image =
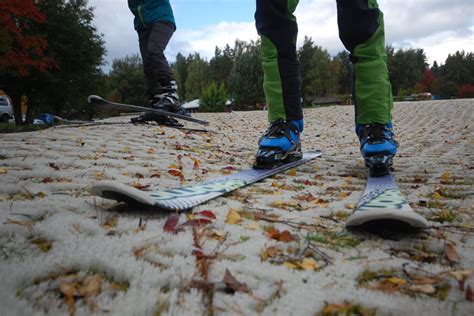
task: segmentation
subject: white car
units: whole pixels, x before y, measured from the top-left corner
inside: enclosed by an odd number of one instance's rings
[[[7,121],[13,118],[13,110],[11,102],[9,98],[5,96],[0,96],[0,122],[9,122]]]

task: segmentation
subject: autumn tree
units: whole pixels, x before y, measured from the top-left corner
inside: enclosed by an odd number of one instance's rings
[[[46,53],[48,45],[45,35],[34,32],[37,25],[44,24],[46,20],[46,16],[39,8],[35,1],[31,0],[25,0],[9,1],[1,0],[0,6],[0,85],[9,94],[13,101],[16,124],[22,124],[23,122],[21,115],[21,98],[27,88],[23,80],[34,72],[45,72],[55,67],[56,63],[52,57]]]

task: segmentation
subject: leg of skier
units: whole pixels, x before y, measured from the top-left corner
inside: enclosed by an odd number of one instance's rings
[[[393,137],[391,112],[393,104],[391,86],[388,75],[387,58],[385,47],[385,39],[383,13],[379,10],[377,0],[337,0],[339,35],[341,40],[350,53],[350,57],[354,67],[353,97],[355,102],[356,122],[356,132],[360,140],[361,152],[372,174],[381,176],[387,174],[397,150],[398,145]]]
[[[283,163],[300,159],[302,156],[300,142],[300,134],[303,129],[303,115],[301,101],[299,66],[296,50],[296,42],[298,27],[293,13],[299,0],[257,0],[255,17],[257,30],[261,37],[262,64],[264,73],[264,91],[269,111],[269,120],[270,126],[263,136],[259,139],[259,148],[256,155],[255,168],[270,168]]]
[[[149,27],[144,29],[138,30],[139,38],[140,50],[143,62],[144,71],[147,84],[149,100],[149,105],[153,108],[175,113],[180,111],[181,109],[178,99],[176,82],[173,78],[171,70],[164,54],[165,49],[175,30],[175,26],[168,22],[164,22],[160,21],[155,23]],[[161,117],[160,123],[166,123],[173,119]],[[146,117],[146,114],[141,120],[156,120],[156,117]]]

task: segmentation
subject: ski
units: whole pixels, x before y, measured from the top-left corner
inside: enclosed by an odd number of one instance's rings
[[[209,123],[205,121],[201,120],[182,114],[174,113],[155,109],[142,106],[133,105],[118,103],[109,101],[99,96],[95,95],[90,95],[88,98],[88,102],[92,105],[94,105],[116,110],[135,111],[143,112],[147,113],[151,113],[163,116],[171,117],[188,121],[203,125],[208,125]]]
[[[179,188],[153,192],[142,191],[115,181],[100,181],[93,184],[91,191],[93,195],[99,196],[108,199],[125,202],[133,202],[153,207],[160,210],[175,211],[184,211],[230,192],[239,188],[246,186],[300,165],[308,162],[316,158],[321,156],[321,152],[318,150],[304,153],[302,159],[279,166],[272,169],[246,169],[227,176],[209,180],[200,184]]]
[[[61,121],[61,125],[56,125],[52,127],[57,128],[64,128],[85,127],[89,127],[107,125],[128,125],[132,124],[134,125],[138,124],[147,125],[152,125],[151,123],[147,122],[133,123],[135,122],[112,122],[90,121],[70,121],[65,120]],[[191,128],[183,126],[161,125],[158,126],[163,127],[167,127],[184,131],[194,132],[209,133],[213,133],[213,131],[207,129]]]
[[[426,219],[412,210],[407,200],[404,198],[393,177],[390,173],[377,177],[373,176],[369,173],[367,183],[361,198],[358,203],[354,212],[346,221],[346,227],[360,226],[370,222],[377,221],[391,220],[392,221],[403,222],[415,228],[424,228],[428,227],[428,223]]]

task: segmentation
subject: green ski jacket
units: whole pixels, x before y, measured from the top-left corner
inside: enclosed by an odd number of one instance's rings
[[[128,4],[129,8],[134,15],[134,26],[136,30],[144,29],[148,27],[157,22],[161,21],[168,22],[176,26],[176,25],[172,9],[169,0],[128,0]]]

